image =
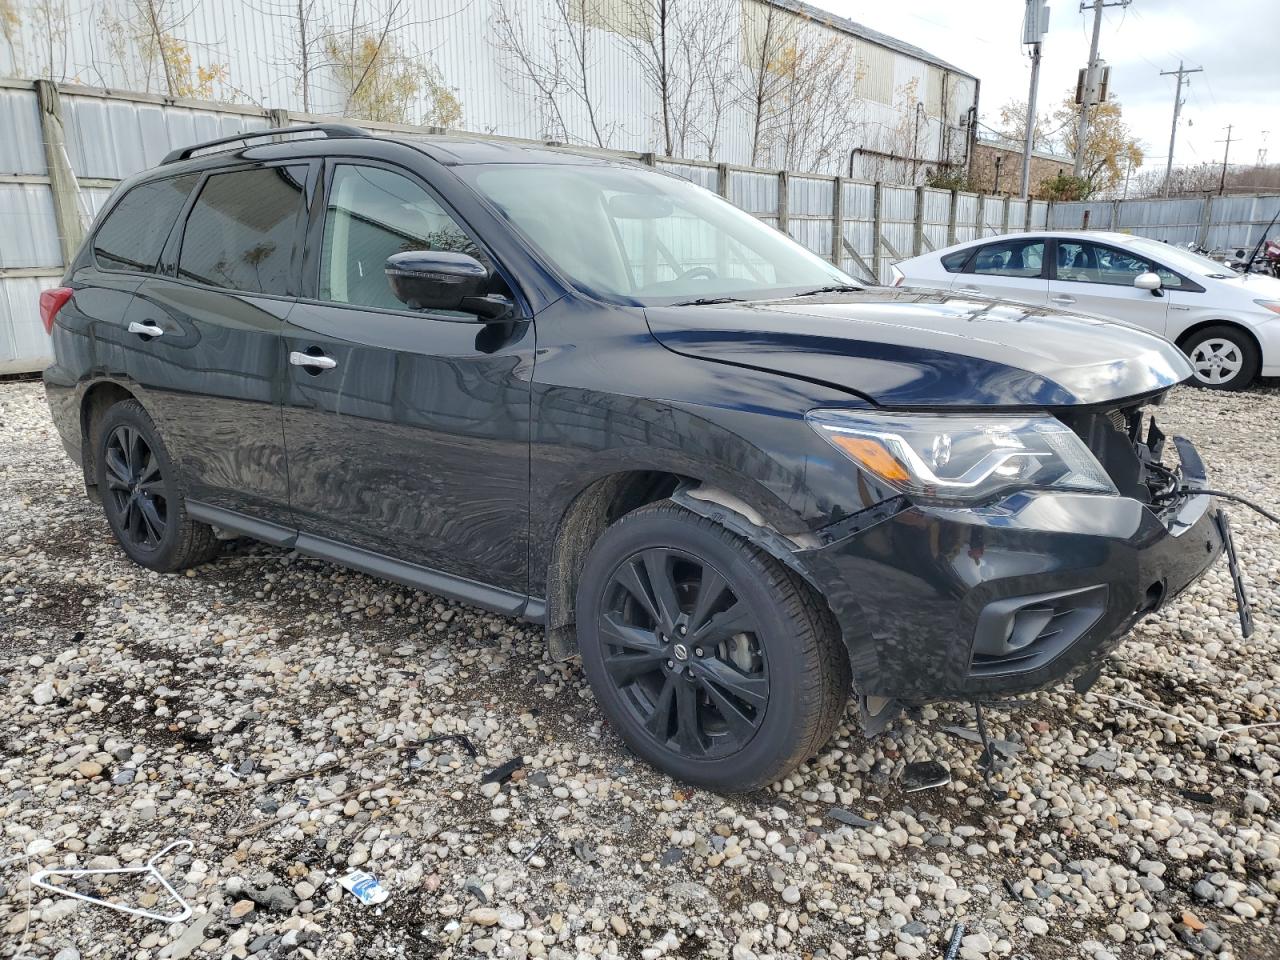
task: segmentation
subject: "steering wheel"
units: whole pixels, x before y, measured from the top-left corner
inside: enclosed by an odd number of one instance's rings
[[[679,281],[699,279],[710,280],[717,279],[718,275],[712,268],[704,266],[697,266],[689,269],[680,274],[678,278]]]

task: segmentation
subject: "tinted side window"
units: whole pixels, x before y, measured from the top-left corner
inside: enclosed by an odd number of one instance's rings
[[[423,187],[406,177],[381,168],[345,164],[336,166],[328,198],[321,255],[320,299],[340,303],[404,310],[406,306],[393,295],[384,272],[385,260],[394,253],[411,251],[442,250],[468,254],[484,262],[484,255],[464,230]]]
[[[1162,267],[1157,267],[1147,259],[1119,249],[1081,241],[1059,240],[1058,245],[1056,276],[1058,280],[1121,286],[1132,286],[1135,278],[1140,274],[1154,270],[1160,275],[1164,287],[1175,288],[1181,286],[1181,277]]]
[[[982,246],[975,256],[970,273],[1027,278],[1041,277],[1043,269],[1044,241],[1039,239],[1014,239]]]
[[[181,177],[145,183],[131,189],[112,209],[94,237],[93,252],[99,266],[104,269],[153,272],[162,249],[174,222],[198,178],[195,174]]]
[[[962,271],[973,252],[972,248],[967,248],[962,250],[953,252],[940,258],[943,266],[947,272],[958,273]]]
[[[301,210],[307,169],[304,165],[239,171],[214,175],[206,181],[187,220],[178,265],[178,276],[202,283],[247,292],[286,294],[293,289],[290,274],[298,215]]]

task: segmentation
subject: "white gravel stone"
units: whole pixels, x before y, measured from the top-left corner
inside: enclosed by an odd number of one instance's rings
[[[0,859],[31,854],[31,864],[0,872],[0,942],[16,943],[26,925],[22,872],[44,866],[139,866],[174,839],[189,838],[195,849],[170,851],[162,866],[199,915],[217,894],[226,904],[189,947],[194,956],[393,956],[422,941],[453,955],[569,960],[578,957],[934,957],[957,922],[965,922],[964,960],[1046,956],[1095,960],[1196,956],[1180,939],[1183,909],[1208,926],[1198,938],[1214,956],[1253,960],[1274,942],[1280,856],[1277,810],[1280,728],[1241,726],[1280,721],[1280,537],[1241,506],[1228,507],[1257,621],[1253,638],[1240,639],[1231,582],[1223,563],[1137,626],[1083,697],[1068,685],[986,710],[993,737],[1014,746],[996,781],[1010,796],[995,800],[984,788],[977,743],[942,728],[973,728],[968,705],[927,705],[867,742],[852,708],[831,741],[782,783],[730,800],[664,778],[626,751],[602,717],[577,664],[551,661],[541,629],[264,545],[235,541],[191,576],[156,575],[125,560],[53,432],[40,384],[0,382],[0,806]],[[1178,388],[1157,414],[1163,429],[1197,441],[1212,483],[1280,508],[1280,391],[1272,384],[1237,395]],[[36,898],[30,955],[54,958],[62,947],[128,943],[137,955],[158,956],[191,925],[152,926],[72,900]],[[953,783],[905,796],[898,782],[906,762],[944,760]],[[366,908],[336,882],[355,867],[375,875],[392,900]],[[518,755],[526,765],[504,785],[480,785],[485,772]],[[957,564],[999,562],[969,543],[941,546]],[[282,894],[232,922],[231,904],[270,887]],[[828,816],[832,806],[874,822],[854,828]]]

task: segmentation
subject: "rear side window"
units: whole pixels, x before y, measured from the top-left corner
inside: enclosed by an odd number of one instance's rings
[[[1013,239],[987,245],[980,248],[970,269],[971,273],[1024,278],[1037,278],[1043,276],[1044,241],[1040,239]]]
[[[291,267],[299,214],[302,209],[307,166],[301,165],[238,171],[208,177],[187,220],[178,262],[179,277],[219,287],[253,293],[287,294],[293,290]]]
[[[108,270],[154,272],[162,248],[176,219],[198,178],[195,174],[181,177],[145,183],[131,189],[112,209],[94,237],[93,253],[99,267]]]
[[[946,271],[952,273],[957,273],[961,272],[973,252],[971,248],[968,248],[947,254],[941,257],[941,263]]]

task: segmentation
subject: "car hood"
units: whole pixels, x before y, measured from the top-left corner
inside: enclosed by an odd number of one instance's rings
[[[899,289],[877,288],[859,292],[729,304],[646,308],[651,333],[668,349],[689,356],[780,373],[841,388],[885,407],[977,406],[1065,406],[1101,403],[1161,391],[1189,377],[1193,373],[1184,355],[1166,339],[1124,323],[1012,302]]]

